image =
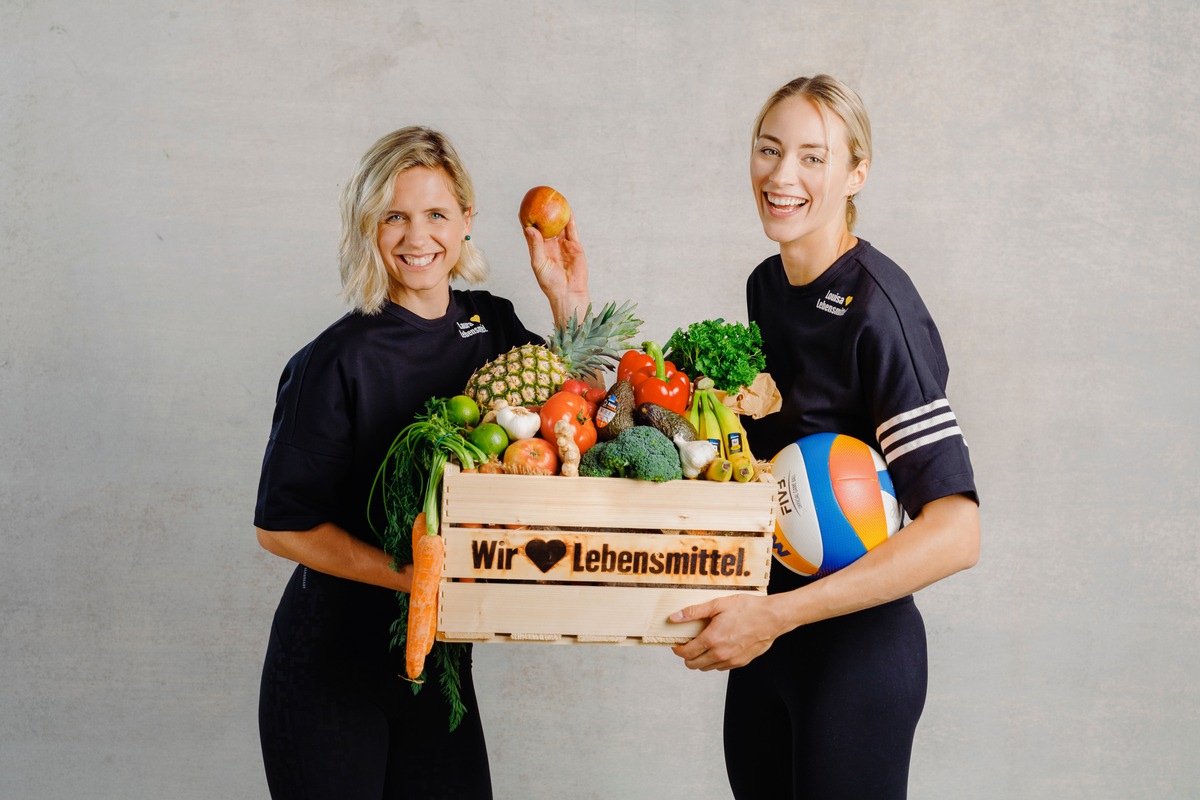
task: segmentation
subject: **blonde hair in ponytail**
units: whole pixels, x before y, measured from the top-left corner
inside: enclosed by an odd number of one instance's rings
[[[864,160],[872,160],[872,139],[870,122],[861,98],[855,91],[834,77],[824,74],[811,77],[798,77],[778,89],[765,103],[754,122],[752,148],[757,140],[765,117],[780,101],[797,96],[807,98],[816,104],[823,112],[827,111],[837,115],[846,124],[850,162],[849,168],[853,169]],[[853,230],[857,217],[857,208],[851,196],[846,202],[846,220],[848,229]]]

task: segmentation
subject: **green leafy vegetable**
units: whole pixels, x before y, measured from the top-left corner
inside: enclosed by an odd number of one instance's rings
[[[717,389],[730,392],[751,384],[766,365],[760,329],[752,320],[748,326],[737,322],[728,323],[719,318],[692,323],[685,328],[678,328],[667,342],[666,358],[694,380],[702,376],[710,378]]]
[[[600,457],[600,465],[612,476],[659,482],[682,478],[681,462],[677,448],[663,433],[651,426],[637,425],[622,432],[605,447]],[[580,472],[584,475],[582,465]]]
[[[487,460],[486,455],[465,437],[463,429],[451,421],[446,398],[433,398],[426,402],[425,410],[396,436],[377,472],[368,501],[367,515],[373,530],[397,567],[412,562],[411,530],[418,513],[425,511],[427,529],[433,533],[439,530],[440,493],[444,465],[452,458],[468,470]],[[467,711],[460,697],[459,661],[468,647],[465,643],[434,642],[432,653],[440,669],[440,685],[451,706],[450,731],[458,726]],[[398,616],[391,628],[393,648],[403,650],[407,633],[408,593],[397,592]],[[376,496],[381,497],[386,525],[383,531],[376,530],[371,512]],[[422,683],[413,683],[413,693],[419,692]]]
[[[602,463],[602,456],[607,447],[609,442],[598,442],[583,453],[579,467],[579,475],[585,477],[609,477],[613,476],[613,471]]]

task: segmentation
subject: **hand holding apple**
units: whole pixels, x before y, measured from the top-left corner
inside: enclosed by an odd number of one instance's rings
[[[587,259],[579,237],[575,218],[562,195],[552,188],[543,186],[532,189],[526,194],[519,215],[529,250],[531,266],[541,289],[548,299],[556,325],[564,325],[574,316],[582,317],[590,303]],[[559,214],[564,227],[557,229],[547,223],[553,213]],[[539,223],[548,224],[544,230]]]

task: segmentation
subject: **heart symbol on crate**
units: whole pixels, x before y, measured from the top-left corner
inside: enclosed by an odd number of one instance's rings
[[[561,540],[556,539],[548,541],[536,538],[528,541],[525,545],[524,550],[525,554],[541,572],[546,573],[566,555],[566,544]]]

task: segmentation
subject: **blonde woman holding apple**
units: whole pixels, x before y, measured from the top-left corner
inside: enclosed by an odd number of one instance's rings
[[[748,435],[758,453],[768,456],[805,435],[826,432],[847,434],[870,444],[884,454],[898,497],[912,521],[897,534],[846,568],[818,579],[804,577],[775,561],[767,596],[725,597],[682,610],[674,620],[708,620],[700,636],[674,649],[689,669],[729,671],[724,733],[727,772],[738,800],[839,797],[884,800],[906,797],[912,741],[925,699],[927,672],[926,632],[912,593],[977,562],[980,538],[977,494],[966,443],[945,395],[948,369],[939,333],[913,284],[901,268],[853,232],[857,211],[853,199],[866,185],[872,156],[870,124],[859,95],[834,77],[819,75],[794,79],[772,94],[754,123],[750,168],[753,193],[764,233],[780,250],[757,266],[747,281],[748,316],[762,328],[767,367],[784,396],[782,410],[761,420],[746,420]]]
[[[259,713],[260,742],[271,797],[361,799],[491,798],[490,772],[468,655],[460,662],[461,696],[468,712],[456,730],[449,731],[450,708],[439,689],[437,662],[427,662],[429,686],[417,694],[405,679],[404,653],[392,650],[390,627],[397,615],[396,593],[411,589],[411,564],[395,569],[371,529],[384,529],[383,519],[368,520],[367,501],[376,472],[391,441],[431,397],[456,396],[476,369],[514,345],[542,341],[516,317],[512,303],[485,291],[451,289],[452,278],[475,283],[487,277],[487,264],[470,239],[475,200],[473,185],[455,149],[443,134],[423,127],[406,127],[383,137],[366,152],[342,194],[341,272],[344,297],[354,308],[294,355],[283,371],[261,473],[254,522],[261,547],[297,564],[275,612],[261,678]],[[526,230],[532,267],[558,321],[588,306],[587,263],[570,223],[564,236],[545,241],[532,227]]]

